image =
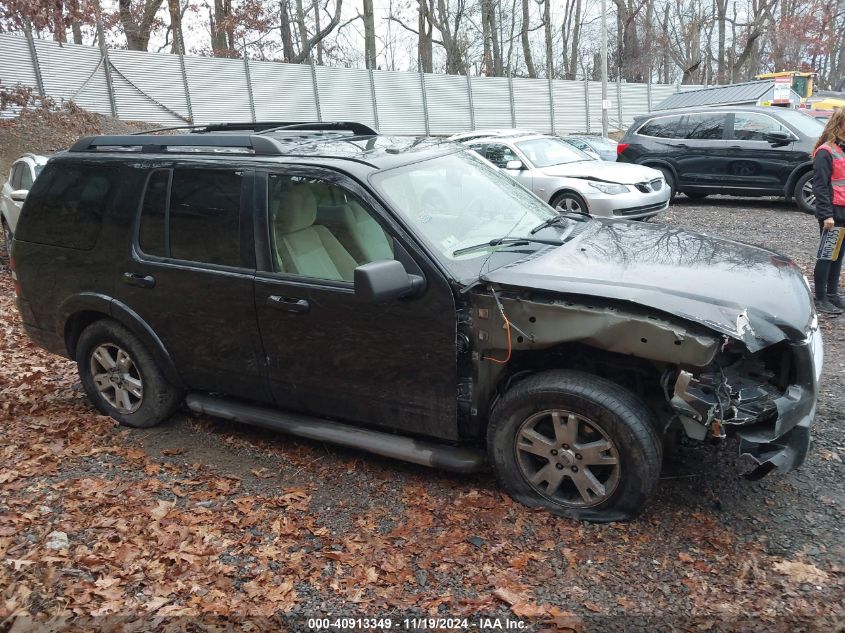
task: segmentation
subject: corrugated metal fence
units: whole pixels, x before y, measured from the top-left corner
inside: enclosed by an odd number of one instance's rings
[[[131,120],[170,124],[268,120],[352,120],[374,126],[384,133],[409,134],[445,134],[490,127],[518,127],[556,133],[601,131],[601,87],[599,82],[490,77],[476,77],[342,68],[235,59],[212,58],[117,50],[102,51],[97,48],[0,34],[0,85],[11,87],[19,83],[37,89],[57,101],[70,100],[89,110]],[[676,85],[619,83],[609,86],[611,128],[625,129],[634,118],[679,89]]]

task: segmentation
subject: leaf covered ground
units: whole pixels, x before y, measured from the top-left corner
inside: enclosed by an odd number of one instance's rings
[[[457,476],[184,413],[157,429],[127,431],[97,413],[84,399],[73,363],[35,349],[21,329],[10,278],[4,272],[0,282],[0,630],[218,631],[309,630],[307,617],[357,616],[402,618],[428,616],[467,618],[458,630],[495,630],[481,616],[521,622],[527,630],[840,631],[845,621],[845,495],[842,326],[845,318],[824,321],[828,356],[813,452],[801,471],[752,483],[740,477],[749,467],[735,456],[735,447],[682,447],[676,460],[666,466],[659,492],[635,523],[590,526],[522,508],[498,490],[490,475]],[[814,221],[781,203],[691,203],[681,198],[663,221],[771,245],[809,266],[815,240]]]

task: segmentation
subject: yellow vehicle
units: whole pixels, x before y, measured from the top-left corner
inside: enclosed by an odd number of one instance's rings
[[[829,93],[825,95],[818,94],[814,100],[814,81],[817,77],[817,73],[805,71],[782,71],[777,72],[760,74],[755,77],[759,80],[770,79],[778,80],[778,78],[791,77],[791,89],[801,97],[801,107],[822,110],[833,110],[845,106],[845,99],[838,96],[834,96]],[[781,100],[773,100],[762,105],[781,105]]]

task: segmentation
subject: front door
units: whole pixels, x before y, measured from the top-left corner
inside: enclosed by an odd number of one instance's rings
[[[773,145],[765,137],[770,132],[778,131],[792,133],[775,119],[767,114],[756,112],[737,112],[732,115],[731,136],[727,143],[728,163],[728,172],[725,178],[725,189],[740,196],[745,189],[752,193],[770,192],[777,195],[782,194],[784,188],[785,180],[796,160],[791,148],[793,143],[780,146]]]
[[[405,432],[457,440],[456,315],[453,294],[446,280],[420,251],[415,249],[400,226],[387,216],[382,206],[354,181],[329,170],[304,167],[258,174],[259,206],[265,203],[267,223],[257,233],[258,270],[255,283],[255,301],[273,395],[278,406],[337,419],[382,426]],[[376,304],[367,302],[355,296],[353,279],[355,267],[372,261],[395,258],[402,262],[408,271],[426,278],[426,290],[419,297]]]
[[[148,172],[137,232],[128,262],[119,269],[120,278],[116,286],[117,298],[140,316],[161,340],[188,388],[256,400],[270,401],[267,385],[253,299],[254,262],[251,208],[253,175],[248,171],[199,167],[165,167]]]

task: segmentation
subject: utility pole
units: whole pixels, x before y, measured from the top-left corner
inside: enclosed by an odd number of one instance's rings
[[[601,20],[601,67],[602,89],[601,93],[602,97],[602,135],[607,138],[609,131],[609,112],[610,105],[608,97],[608,69],[607,46],[607,0],[601,0],[601,9],[602,13]]]

